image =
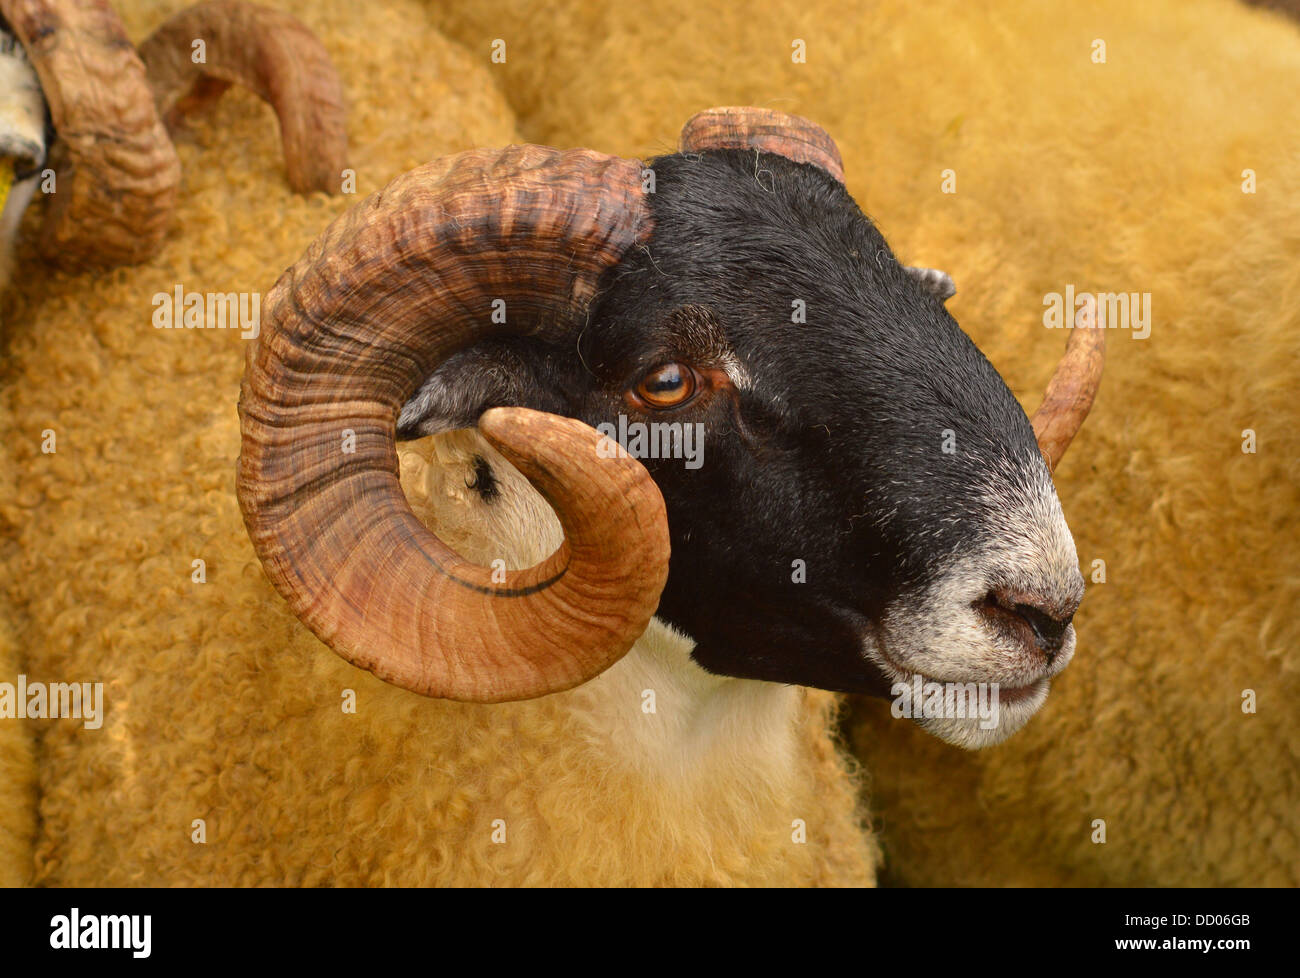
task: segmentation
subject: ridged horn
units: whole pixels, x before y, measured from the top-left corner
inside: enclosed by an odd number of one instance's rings
[[[1098,390],[1104,366],[1106,338],[1104,324],[1097,321],[1095,296],[1089,295],[1085,304],[1078,311],[1065,352],[1049,380],[1042,403],[1031,419],[1038,445],[1050,471],[1055,472],[1069,445],[1080,429],[1090,411]]]
[[[342,86],[325,49],[315,35],[296,19],[279,11],[238,0],[217,0],[188,8],[166,21],[140,47],[159,114],[173,131],[187,114],[219,98],[232,83],[248,88],[272,106],[279,121],[289,184],[295,192],[340,192],[346,157],[346,128]],[[193,61],[194,42],[203,41],[205,60],[198,64]]]
[[[837,146],[825,130],[804,118],[768,109],[752,107],[717,107],[698,113],[688,121],[681,132],[680,145],[682,153],[724,149],[755,149],[783,156],[796,162],[816,165],[840,182],[844,183],[844,168]]]
[[[142,261],[156,252],[168,228],[180,179],[180,165],[170,139],[156,111],[143,66],[112,7],[104,0],[0,0],[0,9],[23,44],[39,78],[57,135],[50,158],[55,171],[55,192],[51,193],[38,247],[45,257],[68,264],[112,265]]]
[[[597,448],[602,436],[581,422],[522,409],[495,409],[482,416],[479,429],[551,501],[566,534],[565,544],[545,562],[493,582],[493,572],[460,558],[415,518],[400,488],[394,437],[398,412],[420,383],[452,352],[494,331],[558,339],[581,328],[601,274],[650,234],[652,222],[640,188],[641,164],[587,151],[518,146],[496,151],[470,151],[404,174],[332,223],[267,295],[259,338],[249,351],[240,401],[242,444],[236,488],[250,537],[270,579],[302,621],[344,658],[388,681],[426,695],[483,702],[530,698],[579,685],[616,661],[646,628],[666,579],[669,545],[663,497],[639,461]],[[506,325],[489,325],[500,305],[504,301]]]

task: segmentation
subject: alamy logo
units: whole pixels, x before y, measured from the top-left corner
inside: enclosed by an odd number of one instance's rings
[[[73,907],[68,915],[57,915],[51,918],[50,947],[56,949],[131,949],[135,958],[149,958],[151,951],[151,915],[81,915],[78,907]]]
[[[1048,328],[1065,328],[1077,325],[1088,328],[1131,329],[1133,339],[1146,339],[1151,333],[1151,293],[1103,292],[1076,292],[1073,284],[1068,284],[1064,293],[1048,292],[1043,299],[1044,308],[1043,323]],[[1076,322],[1076,314],[1085,309],[1089,296],[1095,297],[1095,322]]]
[[[891,714],[898,718],[958,719],[979,718],[980,729],[991,730],[997,727],[999,722],[999,687],[997,683],[970,682],[966,683],[923,681],[921,676],[914,674],[911,683],[897,682],[891,686]]]
[[[699,469],[703,462],[704,427],[702,423],[678,422],[629,422],[626,415],[619,415],[618,425],[606,421],[598,425],[596,430],[607,437],[598,443],[598,455],[603,458],[629,456],[639,459],[684,459],[686,469]]]
[[[239,329],[243,339],[257,338],[260,327],[260,293],[254,292],[203,293],[197,292],[186,292],[182,284],[177,284],[172,293],[158,292],[151,298],[154,309],[152,320],[154,327],[160,329]]]
[[[103,722],[103,682],[59,683],[28,682],[25,674],[19,674],[16,683],[0,682],[0,719],[82,719],[85,729],[99,729]]]

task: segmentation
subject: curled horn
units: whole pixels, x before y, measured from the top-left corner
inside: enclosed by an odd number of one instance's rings
[[[158,28],[140,47],[159,114],[173,131],[187,114],[219,98],[232,83],[247,87],[272,106],[279,120],[289,182],[294,192],[339,192],[346,155],[345,114],[341,84],[322,44],[303,24],[285,13],[238,0],[216,0],[181,11]],[[205,60],[198,64],[191,58],[195,40],[204,42]]]
[[[1099,387],[1105,360],[1105,329],[1097,321],[1095,296],[1089,295],[1084,306],[1079,309],[1065,352],[1048,383],[1042,403],[1031,419],[1038,445],[1050,471],[1054,472],[1090,411]]]
[[[142,261],[157,250],[167,230],[180,179],[180,165],[170,139],[156,111],[143,66],[114,11],[105,0],[0,0],[0,9],[25,48],[40,81],[58,137],[52,159],[57,182],[43,223],[39,248],[45,257],[75,264],[118,264]]]
[[[783,156],[796,162],[812,164],[822,169],[840,182],[844,183],[844,168],[837,146],[825,130],[804,118],[767,109],[751,107],[719,107],[698,113],[688,121],[681,132],[680,147],[682,152],[727,149],[755,149]]]
[[[565,532],[565,544],[543,563],[494,583],[491,571],[461,559],[416,519],[400,489],[394,434],[398,411],[418,386],[449,354],[494,330],[558,339],[580,328],[602,272],[650,235],[652,223],[640,188],[641,164],[586,151],[517,146],[498,151],[474,151],[428,164],[398,178],[335,221],[268,293],[258,341],[250,348],[240,398],[242,444],[236,487],[248,531],[268,576],[301,620],[344,658],[388,681],[426,695],[483,702],[530,698],[579,685],[616,661],[645,629],[667,577],[668,537],[663,497],[639,461],[596,450],[602,436],[581,422],[523,409],[497,408],[482,415],[479,430],[552,502]],[[489,325],[495,299],[505,301],[507,326]]]

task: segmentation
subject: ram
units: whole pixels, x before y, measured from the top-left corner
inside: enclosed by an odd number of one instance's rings
[[[681,152],[644,165],[589,152],[526,147],[468,153],[415,170],[336,221],[272,290],[242,388],[239,496],[251,537],[270,577],[296,614],[341,655],[386,680],[428,696],[492,703],[546,696],[590,681],[633,652],[586,701],[583,741],[606,741],[602,764],[584,763],[595,786],[640,771],[640,794],[712,792],[736,778],[728,811],[758,829],[781,809],[756,786],[801,780],[788,748],[798,684],[830,690],[882,691],[911,676],[998,688],[1002,708],[990,726],[969,717],[922,717],[938,735],[968,747],[999,741],[1026,723],[1075,649],[1071,619],[1084,587],[1049,472],[1086,413],[1100,373],[1102,331],[1077,329],[1034,430],[998,375],[944,310],[945,277],[903,268],[843,188],[840,156],[826,133],[802,119],[756,108],[703,112],[685,126]],[[477,424],[482,441],[459,439],[442,450],[461,463],[480,512],[479,563],[469,563],[415,518],[400,487],[394,438],[453,432]],[[710,448],[707,466],[617,453],[592,426],[626,427],[629,419],[698,425]],[[519,472],[554,506],[565,542],[550,556],[536,516],[546,510]],[[524,752],[513,711],[491,714],[498,751]],[[677,880],[700,856],[654,847]],[[551,837],[569,852],[608,845],[593,838]],[[647,696],[665,716],[653,727],[639,714]],[[597,807],[589,792],[575,791],[566,802],[581,811]],[[627,788],[624,813],[642,810]],[[544,560],[508,572],[521,556]]]
[[[972,747],[1001,739],[1028,719],[1074,651],[1071,619],[1083,592],[1076,556],[1032,429],[1000,377],[946,314],[927,277],[903,268],[842,188],[839,154],[824,132],[800,119],[764,110],[724,109],[701,114],[685,127],[682,153],[643,166],[594,154],[524,147],[441,160],[400,179],[334,224],[269,295],[263,337],[251,350],[241,402],[244,436],[238,491],[251,535],[273,581],[302,619],[343,655],[386,679],[426,695],[487,702],[544,696],[591,679],[625,651],[654,614],[690,641],[692,659],[715,674],[862,692],[916,674],[948,681],[998,683],[1009,709],[987,737],[964,725],[936,727]],[[500,580],[460,559],[415,522],[397,485],[393,433],[431,435],[477,424],[487,440],[543,489],[566,529],[567,546],[547,562]],[[1079,331],[1039,425],[1049,462],[1063,451],[1094,393],[1103,331]],[[707,473],[667,458],[617,462],[588,426],[628,424],[695,424],[714,446]],[[484,462],[474,478],[486,503],[499,496],[496,470]]]

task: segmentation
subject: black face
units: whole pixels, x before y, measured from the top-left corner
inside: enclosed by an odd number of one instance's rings
[[[444,364],[403,413],[403,437],[470,424],[489,406],[520,405],[576,417],[592,425],[673,422],[703,426],[702,458],[641,458],[666,499],[672,543],[670,573],[657,615],[696,640],[695,660],[716,673],[848,691],[879,692],[889,684],[861,652],[863,641],[898,595],[925,586],[953,556],[969,552],[987,531],[987,474],[993,465],[1005,473],[1039,464],[1029,421],[999,376],[933,295],[898,263],[884,240],[838,182],[815,167],[752,151],[724,151],[655,160],[654,231],[648,250],[634,252],[609,274],[577,346],[549,348],[529,340],[492,340],[463,352]]]

